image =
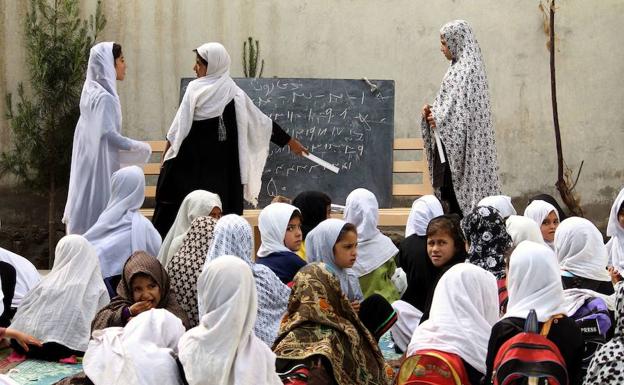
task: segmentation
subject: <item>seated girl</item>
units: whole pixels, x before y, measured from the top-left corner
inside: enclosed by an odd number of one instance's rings
[[[304,365],[309,374],[309,378],[314,378],[318,383],[343,385],[350,384],[372,385],[389,383],[383,358],[374,338],[363,324],[343,293],[342,285],[335,272],[336,267],[323,263],[311,263],[300,270],[294,280],[293,291],[289,300],[288,313],[281,324],[280,332],[273,349],[277,357],[276,367],[279,373],[290,372],[299,365]],[[319,225],[310,235],[319,229],[327,220]]]
[[[322,222],[308,234],[307,243],[307,251],[308,261],[313,262],[324,262],[328,268],[338,279],[342,291],[357,313],[361,302],[364,299],[357,276],[351,269],[355,263],[357,258],[357,231],[354,225],[338,219],[331,218]]]
[[[526,208],[523,215],[533,220],[540,228],[544,242],[554,251],[554,238],[555,232],[560,222],[559,213],[555,206],[545,201],[539,200],[533,200]]]
[[[69,235],[62,238],[56,246],[54,264],[50,272],[24,298],[9,328],[19,330],[35,337],[43,342],[42,347],[33,346],[27,351],[20,345],[12,341],[12,346],[17,352],[33,358],[54,361],[74,355],[82,356],[87,347],[90,337],[90,324],[97,312],[110,301],[106,290],[95,250],[86,239],[78,235]]]
[[[213,240],[206,258],[206,264],[222,255],[233,255],[239,257],[251,268],[255,280],[258,305],[254,331],[255,335],[271,347],[278,332],[281,319],[286,312],[290,290],[268,267],[253,262],[253,235],[251,226],[244,218],[234,214],[230,214],[221,218],[215,227]]]
[[[211,384],[234,385],[248,385],[257,384],[278,385],[282,383],[277,375],[275,367],[275,355],[266,344],[253,333],[258,308],[255,279],[248,264],[236,256],[222,255],[207,263],[198,280],[199,311],[201,315],[201,323],[184,334],[179,343],[179,356],[189,385]]]
[[[486,357],[489,337],[493,326],[498,320],[498,300],[496,279],[492,274],[479,267],[466,263],[461,263],[455,265],[446,272],[437,285],[433,298],[429,319],[421,324],[415,331],[407,349],[407,356],[422,354],[433,351],[446,356],[452,361],[457,362],[455,369],[461,374],[465,382],[474,385],[479,385],[486,370]]]
[[[132,254],[123,267],[121,279],[117,287],[117,294],[109,305],[100,310],[94,318],[91,327],[93,331],[110,327],[123,327],[134,317],[146,311],[156,308],[163,308],[177,316],[187,328],[189,323],[186,313],[179,305],[170,286],[168,274],[156,258],[142,251],[138,251]]]
[[[158,259],[165,268],[168,268],[168,264],[172,257],[180,248],[194,220],[201,216],[208,216],[218,220],[221,216],[221,201],[219,195],[203,190],[195,190],[187,195],[184,199],[178,211],[174,222],[170,229],[164,238],[158,254]]]
[[[492,376],[494,359],[500,347],[510,338],[523,331],[524,323],[529,312],[533,308],[536,312],[540,330],[545,322],[556,316],[547,336],[559,349],[566,362],[570,384],[579,384],[581,380],[580,372],[581,360],[583,355],[584,343],[581,331],[573,319],[565,316],[565,308],[563,304],[563,288],[561,284],[559,269],[553,252],[545,245],[523,240],[511,254],[508,268],[507,285],[509,296],[507,311],[502,320],[498,322],[493,326],[489,341],[486,363],[487,370],[484,383],[489,384]]]
[[[198,326],[199,316],[197,308],[197,300],[196,287],[197,279],[205,263],[206,257],[213,240],[214,230],[217,224],[217,220],[209,216],[199,216],[193,221],[191,226],[185,236],[182,244],[178,251],[172,257],[166,269],[171,281],[171,287],[175,293],[176,300],[187,314],[190,327]]]
[[[557,229],[554,240],[556,254],[561,272],[561,278],[564,289],[576,288],[581,289],[588,289],[608,296],[614,293],[610,275],[607,270],[608,260],[608,254],[600,231],[589,220],[578,217],[570,217],[561,223]]]
[[[385,236],[378,228],[379,208],[377,200],[373,193],[363,188],[358,188],[350,193],[347,198],[344,214],[344,220],[355,225],[357,229],[358,257],[352,269],[359,279],[363,294],[365,298],[375,293],[383,295],[388,301],[392,302],[400,299],[400,294],[392,281],[396,268],[394,257],[398,252],[397,248],[389,237]]]
[[[309,232],[321,222],[326,219],[330,218],[331,208],[331,198],[325,193],[317,191],[306,191],[297,195],[291,204],[299,209],[303,217],[301,227],[303,240],[300,249],[296,252],[303,260],[307,260],[305,245],[305,240]]]
[[[157,255],[161,244],[161,237],[149,220],[139,212],[144,200],[145,178],[142,169],[136,166],[122,168],[112,174],[111,181],[111,194],[108,204],[94,225],[83,235],[94,247],[99,258],[101,270],[111,298],[115,296],[115,289],[119,281],[123,266],[129,256],[136,251],[145,251],[151,255]]]
[[[542,243],[544,242],[540,227],[531,219],[524,216],[515,215],[511,215],[505,221],[507,233],[511,236],[514,247],[523,241],[527,240],[538,243]]]
[[[15,285],[13,297],[10,306],[11,308],[16,309],[20,306],[22,300],[28,292],[34,288],[41,280],[41,276],[35,266],[30,261],[23,257],[0,247],[0,261],[7,263],[14,267],[16,275],[15,278]]]
[[[175,356],[179,339],[185,333],[185,328],[179,318],[164,309],[153,309],[141,313],[135,317],[124,327],[112,327],[95,331],[84,356],[83,366],[86,377],[96,385],[121,384],[145,384],[178,385],[184,384],[182,375],[178,368]]]
[[[300,211],[294,206],[284,203],[272,203],[263,209],[260,213],[258,219],[258,225],[262,242],[258,251],[257,256],[256,263],[270,268],[280,279],[285,284],[291,282],[298,270],[306,264],[296,253],[300,247],[302,242],[301,221],[302,217]]]

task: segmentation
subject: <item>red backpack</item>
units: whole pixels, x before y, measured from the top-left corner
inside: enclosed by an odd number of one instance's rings
[[[538,384],[561,385],[569,385],[566,363],[557,346],[547,338],[552,323],[555,318],[562,318],[561,314],[552,317],[543,325],[541,333],[537,333],[537,316],[532,309],[525,323],[525,331],[511,338],[503,344],[497,353],[494,362],[494,370],[492,377],[494,385]]]
[[[419,350],[405,360],[401,366],[397,378],[397,385],[470,385],[466,371],[461,358],[455,354],[434,350],[426,349],[428,350]]]

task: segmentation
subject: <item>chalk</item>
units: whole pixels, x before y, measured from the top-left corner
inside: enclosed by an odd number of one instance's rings
[[[334,173],[338,174],[339,170],[339,168],[320,158],[310,153],[306,154],[304,152],[303,156],[323,167],[330,171],[334,172]]]

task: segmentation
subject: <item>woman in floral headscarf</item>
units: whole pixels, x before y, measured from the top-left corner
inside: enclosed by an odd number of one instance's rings
[[[432,106],[427,104],[423,107],[421,128],[427,154],[429,169],[433,184],[441,199],[449,202],[451,213],[466,214],[484,197],[500,194],[500,187],[497,171],[497,159],[493,127],[491,118],[488,83],[480,48],[469,24],[463,20],[455,20],[444,25],[440,30],[441,50],[451,64],[444,77],[440,89]]]

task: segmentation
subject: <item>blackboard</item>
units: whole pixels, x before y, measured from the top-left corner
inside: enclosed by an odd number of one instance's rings
[[[380,207],[390,207],[392,198],[392,173],[394,126],[394,80],[370,80],[378,88],[371,91],[371,86],[362,80],[340,79],[268,78],[253,79],[247,78],[233,78],[238,86],[244,90],[258,107],[292,136],[296,138],[315,155],[337,166],[341,170],[337,175],[308,160],[290,153],[288,146],[281,148],[272,144],[262,180],[262,189],[259,199],[259,208],[269,204],[273,196],[280,195],[293,198],[300,192],[308,190],[320,190],[330,195],[333,203],[344,204],[347,196],[354,189],[364,187],[376,194]],[[183,95],[191,78],[182,78],[180,90],[180,100]]]

